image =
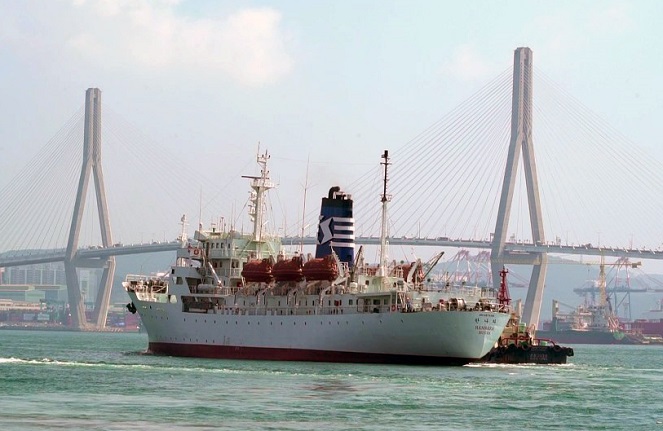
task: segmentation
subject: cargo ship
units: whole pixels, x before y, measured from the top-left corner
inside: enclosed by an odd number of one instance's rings
[[[637,319],[630,323],[630,328],[633,333],[639,335],[645,344],[663,344],[663,299],[658,301],[658,308],[650,310],[644,314],[642,318]]]
[[[608,305],[581,305],[569,313],[560,313],[558,301],[553,300],[553,307],[552,320],[543,324],[541,329],[536,330],[537,337],[551,339],[559,343],[572,344],[641,344],[640,338],[623,327]]]
[[[566,313],[560,312],[559,301],[553,299],[552,306],[552,321],[544,323],[541,328],[537,330],[537,336],[553,340],[559,343],[578,344],[641,344],[639,337],[626,330],[615,313],[608,298],[604,256],[600,256],[599,277],[596,283],[599,294],[598,300],[588,301]]]
[[[263,233],[266,208],[265,193],[273,187],[267,168],[268,154],[257,155],[261,175],[249,177],[252,189],[250,211],[254,226],[251,234],[215,228],[197,230],[192,241],[187,240],[183,216],[181,240],[184,246],[177,251],[176,261],[168,273],[154,276],[129,275],[123,284],[131,300],[128,309],[139,314],[148,337],[148,350],[156,354],[210,358],[377,363],[463,365],[485,356],[498,340],[509,319],[509,310],[499,306],[494,290],[469,286],[434,288],[427,285],[426,276],[431,268],[419,260],[399,265],[387,260],[387,172],[389,158],[386,150],[381,161],[384,171],[381,206],[380,262],[376,265],[365,264],[361,246],[355,256],[354,225],[351,196],[334,186],[322,200],[315,257],[300,253],[286,254],[279,237]]]

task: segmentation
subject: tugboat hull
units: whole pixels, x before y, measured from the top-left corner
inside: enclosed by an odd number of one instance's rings
[[[567,357],[573,356],[574,352],[572,348],[559,346],[560,345],[546,346],[539,345],[531,346],[517,346],[513,344],[507,346],[502,346],[494,348],[482,359],[482,362],[505,364],[565,364],[567,361]]]

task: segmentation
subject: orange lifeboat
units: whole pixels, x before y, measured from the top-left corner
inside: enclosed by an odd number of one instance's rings
[[[274,278],[272,272],[273,266],[273,262],[269,257],[261,260],[251,260],[243,265],[242,274],[246,282],[259,282],[270,283]]]
[[[303,278],[303,274],[302,270],[303,262],[301,256],[295,256],[290,259],[284,259],[276,262],[272,269],[272,273],[276,281],[301,281]]]
[[[307,281],[323,280],[332,281],[338,277],[338,267],[334,258],[331,254],[324,257],[311,259],[304,264],[303,269],[303,274]]]

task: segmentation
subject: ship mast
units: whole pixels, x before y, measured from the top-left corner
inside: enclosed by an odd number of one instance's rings
[[[181,222],[180,223],[182,227],[180,236],[179,236],[178,240],[184,245],[187,241],[187,236],[186,227],[188,224],[186,214],[183,214],[181,218]]]
[[[500,286],[498,294],[498,298],[499,304],[501,308],[506,309],[510,306],[511,298],[509,292],[507,281],[507,275],[509,271],[503,266],[502,270],[499,272],[500,276]]]
[[[244,178],[252,179],[251,186],[253,190],[251,194],[251,205],[249,209],[249,214],[253,221],[253,240],[257,242],[262,241],[265,212],[265,194],[267,190],[274,188],[274,184],[271,182],[267,168],[267,162],[270,157],[266,150],[263,155],[258,154],[257,158],[257,162],[260,166],[260,176],[241,176]]]
[[[391,196],[387,194],[388,169],[389,161],[388,150],[385,150],[381,157],[384,159],[381,163],[384,167],[383,188],[383,192],[381,196],[382,209],[381,216],[381,226],[380,249],[380,255],[379,276],[384,278],[387,274],[386,267],[387,269],[387,203],[391,200]]]
[[[306,176],[304,188],[303,204],[302,217],[301,233],[300,250],[300,255],[304,256],[303,255],[303,241],[305,230],[305,226],[306,204],[306,200],[308,184],[309,165],[310,159],[310,154],[308,160],[307,158],[307,163]]]

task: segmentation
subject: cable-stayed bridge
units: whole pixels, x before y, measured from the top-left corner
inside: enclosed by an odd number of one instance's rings
[[[508,68],[453,111],[400,148],[391,151],[393,161],[388,190],[395,197],[390,204],[390,244],[490,249],[494,277],[503,264],[525,264],[533,267],[524,316],[527,322],[538,322],[548,254],[572,254],[661,259],[663,252],[657,250],[663,235],[658,218],[663,206],[657,199],[663,180],[654,158],[648,156],[532,67],[532,52],[525,47],[515,51],[513,72]],[[0,190],[0,267],[64,261],[70,301],[74,326],[86,325],[75,268],[98,267],[104,271],[95,307],[95,325],[104,326],[114,269],[114,256],[172,250],[182,246],[172,227],[184,212],[205,214],[221,228],[241,229],[240,215],[246,212],[233,199],[219,198],[246,189],[208,176],[239,178],[250,165],[202,155],[195,159],[169,155],[137,132],[134,127],[104,107],[104,133],[101,129],[101,92],[91,88],[86,94],[86,107],[71,119],[36,158],[8,186]],[[340,179],[329,177],[354,195],[357,244],[377,244],[379,240],[379,166],[377,162],[339,167]],[[284,236],[284,243],[312,244],[318,209],[307,211],[290,199],[270,224]],[[211,196],[202,197],[201,184],[220,184]],[[537,80],[537,98],[548,100],[550,105],[534,104],[534,76]],[[333,183],[324,183],[314,196],[319,199]],[[298,222],[285,222],[298,213],[303,215]],[[101,157],[102,134],[104,145],[104,170]],[[147,229],[148,242],[137,229]],[[307,168],[301,165],[291,171],[304,172]],[[284,167],[289,162],[273,158]],[[634,235],[642,245],[634,247]],[[112,216],[113,208],[124,209]],[[636,197],[643,189],[645,198]]]

